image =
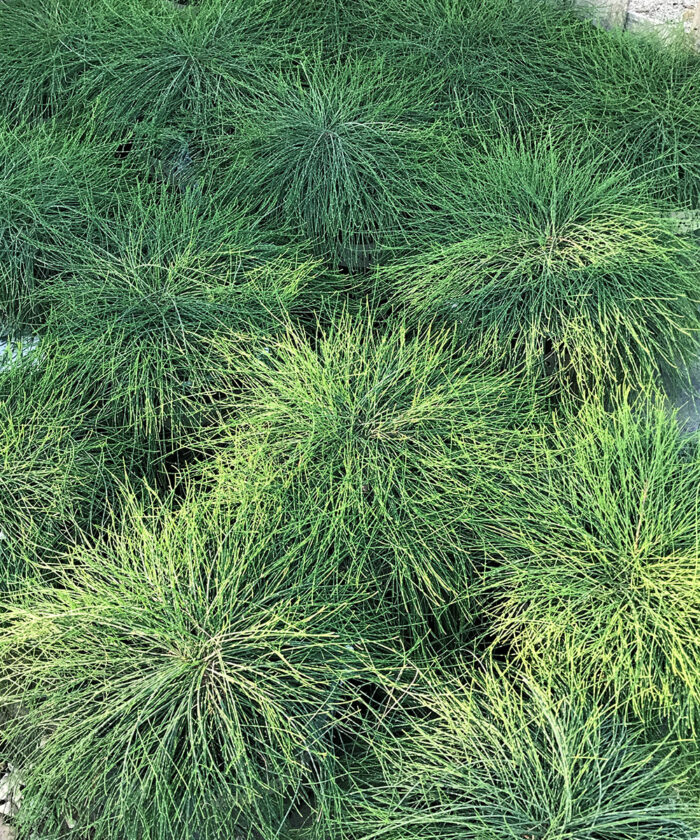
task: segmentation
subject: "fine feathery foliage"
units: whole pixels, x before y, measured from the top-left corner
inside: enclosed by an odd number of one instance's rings
[[[670,367],[691,356],[697,345],[700,326],[700,250],[691,239],[682,237],[649,197],[644,184],[620,161],[613,166],[609,156],[596,155],[581,138],[553,135],[538,140],[519,137],[488,144],[483,154],[453,164],[463,172],[462,182],[455,180],[455,194],[446,199],[449,235],[431,250],[378,269],[378,286],[418,319],[434,314],[458,325],[467,335],[490,336],[533,368],[543,367],[584,383],[594,374],[611,379],[624,375],[631,383],[645,383],[664,363]]]
[[[265,34],[272,4],[237,0],[206,0],[188,5],[162,0],[97,0],[88,4],[77,0],[22,0],[18,3],[0,4],[0,43],[3,59],[0,75],[5,91],[3,109],[11,118],[53,115],[77,121],[93,108],[101,115],[106,132],[117,132],[137,122],[201,128],[214,119],[220,102],[246,95],[268,61],[277,65],[283,60]]]
[[[87,66],[89,60],[85,49],[95,22],[95,10],[104,4],[99,2],[87,4],[81,0],[17,0],[17,2],[0,4],[0,82],[3,92],[0,114],[15,122],[31,121],[57,115],[64,110],[71,89]]]
[[[619,397],[608,411],[601,400],[592,399],[580,408],[567,410],[534,453],[534,470],[510,473],[517,487],[498,514],[499,537],[509,545],[486,578],[486,629],[498,645],[508,645],[515,656],[544,672],[571,666],[583,672],[592,685],[605,685],[619,701],[644,718],[660,710],[689,725],[696,726],[700,704],[700,637],[696,629],[700,607],[700,450],[697,437],[685,438],[662,401],[651,399],[630,400]]]
[[[263,241],[247,216],[230,207],[219,209],[216,200],[188,189],[183,194],[165,184],[126,193],[110,218],[96,219],[94,242],[70,241],[71,255],[51,285],[34,296],[49,313],[44,340],[45,352],[66,358],[66,375],[88,383],[98,412],[95,423],[120,430],[148,460],[176,448],[182,430],[203,421],[201,414],[215,389],[217,368],[221,368],[223,350],[241,333],[273,330],[291,312],[310,307],[321,283],[315,262]]]
[[[71,233],[81,238],[85,235],[88,217],[96,212],[107,213],[120,175],[119,163],[115,158],[115,146],[100,142],[95,123],[84,124],[79,132],[67,132],[57,123],[49,121],[36,128],[25,124],[12,128],[0,120],[0,327],[20,329],[38,320],[31,296],[32,289],[48,280],[68,255],[63,245],[53,262],[49,253]]]
[[[143,506],[128,500],[122,506],[120,528],[108,533],[94,548],[78,550],[64,565],[54,588],[35,588],[3,607],[5,630],[0,647],[5,702],[21,702],[21,712],[5,724],[4,734],[15,760],[25,769],[20,828],[27,836],[61,837],[70,825],[75,837],[180,840],[232,837],[274,840],[295,825],[317,826],[319,837],[327,837],[326,821],[337,806],[340,755],[360,722],[373,726],[361,690],[390,657],[378,643],[383,624],[374,620],[372,629],[361,618],[362,593],[320,585],[293,573],[301,549],[283,540],[280,517],[249,494],[240,499],[190,497],[175,513],[168,504]]]
[[[439,118],[448,117],[463,129],[486,128],[505,123],[509,130],[536,127],[540,122],[582,130],[599,149],[622,148],[632,164],[651,177],[650,189],[654,195],[697,207],[700,196],[700,58],[677,36],[671,44],[653,36],[605,31],[590,24],[572,4],[546,0],[513,3],[508,0],[489,0],[481,3],[444,0],[387,0],[363,17],[364,31],[355,35],[387,57],[398,70],[406,68],[423,79],[430,79],[436,94],[432,103]]]
[[[543,684],[512,674],[493,671],[459,681],[437,682],[420,698],[428,713],[404,724],[399,737],[376,743],[381,772],[368,776],[349,800],[348,836],[365,840],[500,840],[530,838],[545,840],[690,840],[698,818],[697,808],[673,800],[677,780],[670,747],[647,742],[638,727],[627,725],[610,711],[593,703],[587,686],[581,682],[558,680]]]
[[[242,192],[272,226],[291,226],[297,236],[311,241],[317,251],[335,266],[354,272],[365,269],[386,253],[409,245],[407,227],[425,200],[423,179],[430,179],[431,161],[438,154],[442,140],[434,127],[421,114],[421,104],[427,97],[419,82],[409,75],[399,76],[385,61],[366,59],[328,65],[315,59],[295,76],[272,77],[256,106],[232,113],[235,133],[222,139],[221,160],[234,162],[233,191]]]
[[[700,58],[681,31],[670,41],[593,25],[578,2],[552,0],[0,0],[0,838],[38,840],[690,840],[700,786],[700,440],[697,434],[700,331]]]
[[[394,605],[398,620],[411,634],[419,634],[452,603],[460,603],[466,611],[470,574],[483,560],[481,521],[486,514],[489,492],[518,448],[519,433],[538,404],[531,389],[513,374],[500,369],[498,357],[489,346],[461,347],[453,330],[425,327],[411,333],[400,319],[379,327],[367,311],[354,315],[341,312],[311,340],[294,327],[251,352],[246,366],[234,359],[234,369],[245,369],[242,392],[236,396],[235,413],[220,433],[220,463],[233,472],[242,447],[257,454],[260,466],[249,471],[278,491],[282,482],[291,517],[310,509],[323,536],[319,565],[330,563],[341,580],[373,584],[381,601]]]
[[[21,344],[11,353],[0,354],[0,590],[19,582],[28,569],[29,561],[46,562],[75,537],[78,528],[85,528],[100,520],[100,512],[106,509],[109,483],[105,470],[107,441],[84,429],[81,417],[87,410],[80,395],[65,378],[61,364],[51,365],[44,360],[40,349],[32,349],[23,356]]]

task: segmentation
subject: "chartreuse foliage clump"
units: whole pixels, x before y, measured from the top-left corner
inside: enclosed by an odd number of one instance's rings
[[[333,557],[339,579],[372,583],[381,601],[395,605],[397,621],[420,634],[451,605],[467,601],[475,563],[481,555],[489,496],[502,464],[516,452],[537,398],[514,374],[502,368],[492,346],[461,347],[454,330],[427,326],[411,331],[400,318],[380,327],[370,313],[340,314],[311,338],[293,327],[256,349],[243,365],[242,392],[236,398],[237,410],[219,431],[219,462],[229,462],[233,471],[243,449],[255,453],[261,464],[254,472],[263,483],[283,487],[292,516],[311,510],[323,535],[319,565]]]
[[[6,726],[6,738],[27,769],[20,824],[56,836],[71,821],[76,836],[190,838],[195,825],[198,837],[276,837],[295,821],[315,824],[322,837],[325,822],[336,807],[343,745],[360,725],[373,725],[361,686],[381,678],[389,656],[382,653],[384,623],[362,619],[362,591],[331,586],[313,576],[289,576],[290,567],[305,562],[303,547],[288,540],[281,515],[249,495],[238,499],[211,496],[203,503],[190,495],[176,512],[167,505],[139,505],[133,498],[122,505],[121,525],[91,546],[74,550],[61,565],[55,585],[36,589],[7,609],[2,647],[5,695],[22,703],[24,713]]]
[[[12,830],[19,840],[689,840],[700,835],[700,515],[700,444],[692,421],[700,337],[700,57],[680,31],[673,41],[601,28],[566,0],[0,0],[0,837]]]
[[[683,720],[686,725],[696,726],[700,696],[700,636],[696,630],[700,604],[700,529],[697,518],[700,499],[700,449],[696,438],[685,439],[672,415],[659,399],[627,399],[620,395],[610,407],[595,399],[578,408],[570,406],[536,448],[533,475],[511,474],[516,490],[509,497],[509,512],[500,519],[499,531],[508,548],[486,576],[487,626],[497,643],[510,645],[514,656],[539,670],[577,666],[592,683],[607,686],[616,700],[643,718],[654,709]]]
[[[51,560],[82,531],[99,522],[105,513],[110,495],[109,463],[117,461],[118,444],[91,431],[83,421],[90,409],[83,395],[65,375],[65,369],[59,360],[54,362],[45,359],[41,350],[19,342],[0,356],[0,592],[18,584],[31,569]]]

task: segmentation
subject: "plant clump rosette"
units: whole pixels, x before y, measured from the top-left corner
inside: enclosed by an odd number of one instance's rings
[[[415,700],[411,720],[396,724],[400,734],[390,740],[378,738],[374,767],[365,762],[358,770],[359,783],[347,801],[348,836],[365,840],[380,836],[393,840],[497,840],[522,838],[600,840],[660,840],[664,838],[691,839],[698,815],[696,805],[679,803],[673,794],[682,776],[676,764],[673,737],[652,745],[641,727],[625,722],[610,710],[591,701],[594,694],[582,681],[552,678],[541,683],[511,670],[475,668],[465,664],[464,677],[421,687]]]
[[[383,621],[370,626],[362,616],[363,595],[292,573],[304,550],[286,540],[280,517],[249,493],[244,499],[189,495],[181,506],[124,499],[116,524],[94,545],[78,549],[58,567],[54,586],[34,587],[5,606],[2,652],[4,704],[22,704],[3,729],[7,751],[24,769],[20,829],[52,836],[66,832],[96,838],[197,837],[273,838],[297,824],[314,825],[322,837],[340,791],[341,759],[361,721],[372,726],[362,687],[382,679]]]
[[[442,200],[448,234],[442,236],[432,249],[377,270],[378,288],[417,319],[433,316],[458,325],[466,336],[489,337],[531,368],[583,385],[594,380],[612,382],[621,377],[638,386],[658,376],[663,365],[671,369],[695,353],[700,322],[697,242],[680,235],[664,209],[655,203],[631,170],[596,152],[574,135],[563,138],[553,135],[539,142],[522,137],[485,143],[485,153],[453,161],[464,175],[458,191]]]
[[[462,623],[468,610],[471,575],[483,562],[483,523],[487,520],[489,495],[495,492],[510,459],[516,457],[527,421],[538,405],[537,392],[501,366],[492,348],[475,345],[465,353],[453,330],[428,325],[413,331],[399,319],[379,329],[371,313],[350,314],[340,311],[312,337],[294,327],[255,349],[238,369],[246,369],[233,413],[209,441],[220,468],[237,474],[241,453],[247,452],[250,473],[277,493],[282,486],[290,518],[311,512],[321,538],[318,564],[342,580],[372,585],[380,602],[393,604],[398,622],[412,635],[423,636],[430,628],[437,633],[442,621]]]
[[[516,485],[498,516],[499,537],[509,546],[495,561],[485,580],[486,625],[497,646],[506,646],[514,657],[541,672],[571,668],[583,672],[593,685],[605,685],[616,703],[645,719],[660,714],[692,729],[697,723],[700,682],[697,618],[700,607],[700,530],[697,515],[700,489],[700,451],[697,436],[686,437],[661,399],[652,397],[635,399],[620,394],[610,405],[594,397],[581,406],[569,406],[554,428],[545,432],[534,456],[534,471],[511,471]]]

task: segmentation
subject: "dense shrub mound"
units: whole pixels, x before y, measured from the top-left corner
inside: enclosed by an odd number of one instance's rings
[[[672,42],[598,27],[564,0],[0,0],[0,839],[15,840],[689,840],[700,834],[700,496],[700,437],[691,433],[700,346],[700,57],[680,32]]]
[[[274,331],[289,313],[309,312],[318,296],[319,272],[314,260],[265,242],[250,225],[250,217],[218,208],[215,201],[188,190],[183,195],[162,184],[123,195],[124,201],[109,217],[95,220],[95,241],[86,243],[73,236],[68,242],[72,259],[50,285],[34,293],[43,311],[48,312],[44,342],[45,352],[67,357],[66,376],[91,383],[96,412],[94,423],[121,431],[138,454],[150,459],[178,447],[183,432],[201,419],[217,381],[216,371],[224,364],[223,348],[237,344],[236,334]]]
[[[365,313],[354,316],[341,313],[311,341],[294,328],[251,355],[236,404],[238,409],[222,433],[220,460],[234,468],[243,448],[255,453],[261,464],[254,472],[266,483],[284,487],[285,502],[296,515],[311,510],[322,535],[318,564],[327,563],[329,552],[341,580],[372,582],[381,601],[395,604],[397,621],[418,634],[453,603],[467,607],[471,576],[483,563],[483,532],[489,495],[504,461],[518,449],[521,430],[533,408],[533,396],[511,373],[501,370],[491,348],[475,346],[466,352],[456,341],[454,330],[423,328],[411,333],[400,319],[381,328]]]
[[[455,238],[402,262],[379,269],[380,284],[419,318],[434,314],[460,325],[469,334],[492,336],[532,366],[544,366],[581,381],[595,374],[618,378],[622,371],[632,381],[646,382],[656,368],[689,358],[696,348],[700,317],[698,306],[698,250],[682,239],[629,169],[619,165],[611,170],[607,161],[574,135],[571,147],[561,148],[552,136],[542,139],[504,139],[456,169],[464,173],[464,183],[454,198],[454,220],[449,229]]]
[[[18,346],[14,352],[21,359],[9,364],[10,353],[0,358],[0,386],[0,591],[20,581],[28,560],[49,561],[68,542],[75,538],[77,529],[87,529],[92,521],[99,522],[107,506],[109,480],[106,473],[106,465],[111,457],[116,455],[114,442],[108,452],[107,440],[81,427],[81,417],[90,409],[65,377],[62,365],[45,363],[40,350]]]
[[[3,116],[13,121],[32,120],[57,114],[62,108],[69,91],[88,64],[85,47],[94,23],[93,4],[87,6],[80,0],[57,0],[40,4],[33,0],[20,0],[16,3],[0,5],[0,53],[2,57],[3,99],[0,108]]]
[[[512,644],[515,654],[547,672],[556,662],[563,668],[573,665],[586,673],[591,683],[608,686],[617,698],[642,715],[650,709],[697,717],[700,684],[698,618],[700,607],[700,562],[697,515],[700,489],[700,451],[697,440],[684,440],[673,417],[659,401],[642,400],[631,403],[622,399],[609,411],[597,400],[565,416],[535,456],[538,477],[516,477],[517,493],[511,496],[512,512],[499,523],[510,547],[488,576],[490,629],[500,643]]]
[[[354,272],[364,269],[395,248],[406,247],[412,220],[426,201],[426,185],[422,183],[430,173],[430,161],[441,145],[439,134],[420,111],[425,97],[418,84],[392,70],[389,64],[380,60],[358,59],[352,62],[303,66],[296,77],[272,78],[257,107],[242,113],[231,138],[224,138],[224,161],[232,157],[241,170],[234,180],[262,217],[276,227],[290,225],[298,237],[307,238],[332,265]]]
[[[38,589],[7,612],[2,650],[7,691],[23,705],[23,715],[8,724],[8,739],[27,767],[21,822],[53,837],[65,832],[68,819],[75,833],[93,837],[191,837],[195,825],[198,837],[275,837],[293,821],[322,821],[339,793],[336,780],[343,742],[366,716],[359,687],[380,665],[367,648],[382,626],[371,629],[353,608],[362,595],[288,579],[288,566],[298,561],[300,551],[280,538],[279,517],[249,500],[204,504],[189,500],[177,513],[139,508],[132,499],[120,530],[92,548],[74,552],[54,588]]]
[[[584,685],[558,680],[547,686],[493,673],[454,687],[447,697],[438,690],[424,699],[430,718],[414,722],[398,741],[383,745],[381,772],[367,787],[367,795],[359,794],[352,820],[353,837],[442,838],[465,840],[535,837],[553,840],[572,836],[584,840],[656,840],[662,838],[690,838],[694,808],[680,809],[671,804],[673,773],[669,773],[671,749],[650,746],[641,732],[593,705]]]
[[[114,155],[115,147],[101,143],[94,123],[87,124],[78,132],[66,132],[56,123],[48,121],[35,128],[25,124],[12,129],[6,122],[0,122],[0,321],[5,328],[23,328],[36,321],[30,294],[33,288],[62,268],[66,255],[64,247],[55,264],[52,260],[53,249],[71,232],[82,238],[86,227],[85,217],[90,207],[104,213],[114,200],[113,188],[119,173]]]

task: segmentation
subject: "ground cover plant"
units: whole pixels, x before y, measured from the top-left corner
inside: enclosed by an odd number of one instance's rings
[[[221,164],[239,168],[232,186],[254,204],[256,215],[276,227],[291,225],[297,237],[307,239],[332,265],[355,273],[395,250],[410,247],[414,216],[427,201],[425,180],[430,174],[430,162],[443,148],[439,124],[427,117],[422,107],[431,91],[407,74],[398,74],[382,59],[357,56],[351,60],[319,62],[314,56],[295,73],[271,77],[256,106],[231,114],[238,121],[233,136],[224,138]]]
[[[0,316],[4,329],[22,330],[37,319],[31,300],[31,292],[36,285],[51,277],[53,271],[64,266],[61,258],[56,266],[51,263],[50,251],[68,234],[71,224],[78,227],[81,238],[85,233],[85,211],[106,213],[114,197],[114,181],[120,172],[115,156],[116,146],[102,143],[95,122],[86,121],[76,132],[67,131],[51,119],[33,127],[26,122],[14,127],[4,120],[0,124],[0,257]]]
[[[672,406],[691,386],[700,351],[700,243],[693,220],[700,211],[700,57],[681,36],[671,42],[596,27],[566,0],[330,0],[0,0],[0,701],[0,840],[501,840],[692,840],[700,834],[700,437]]]
[[[429,688],[423,701],[433,714],[427,719],[413,719],[399,737],[383,743],[374,773],[366,778],[367,789],[350,800],[348,821],[356,836],[384,836],[392,838],[477,838],[481,840],[530,837],[551,838],[690,838],[694,808],[681,809],[670,803],[675,779],[672,767],[673,744],[650,744],[640,727],[624,723],[608,710],[591,702],[590,686],[560,678],[546,683],[489,669],[482,671],[472,665],[444,692],[444,684]]]
[[[517,453],[538,398],[509,370],[505,369],[494,347],[475,345],[465,352],[454,329],[425,327],[411,331],[403,320],[390,321],[380,328],[372,314],[363,311],[353,316],[341,310],[311,338],[293,327],[260,345],[241,363],[239,347],[231,365],[241,378],[241,392],[221,430],[211,432],[218,475],[223,465],[234,471],[244,449],[261,462],[253,472],[263,486],[272,484],[276,493],[283,487],[290,516],[310,510],[322,535],[318,563],[321,568],[332,558],[333,576],[371,586],[382,603],[395,606],[396,626],[421,637],[431,623],[449,618],[453,606],[461,624],[482,545],[489,501],[500,465]]]
[[[464,182],[449,211],[450,239],[417,255],[379,269],[379,283],[398,304],[404,304],[417,319],[436,316],[458,324],[470,336],[492,336],[536,369],[546,364],[581,384],[594,372],[617,380],[623,370],[628,382],[647,383],[659,369],[693,358],[700,319],[697,294],[697,249],[682,239],[631,169],[620,163],[613,168],[579,136],[572,137],[570,146],[555,136],[516,137],[490,142],[485,153],[472,155],[465,166],[459,158],[451,162],[452,170],[463,175]]]
[[[8,613],[3,660],[14,663],[10,692],[35,724],[20,716],[7,726],[7,738],[31,770],[24,779],[28,807],[20,818],[50,837],[63,831],[68,818],[75,832],[95,837],[128,836],[191,837],[194,824],[199,837],[242,836],[275,837],[293,811],[302,820],[312,805],[320,819],[338,795],[336,766],[343,742],[364,718],[360,680],[372,680],[381,659],[383,622],[368,626],[352,606],[362,603],[362,592],[315,584],[313,578],[289,580],[288,567],[301,561],[299,546],[287,541],[278,515],[251,497],[218,501],[213,497],[202,504],[190,498],[178,511],[144,509],[132,498],[124,515],[128,528],[70,556],[53,588],[36,589],[30,603],[19,600]],[[76,775],[68,801],[54,802],[54,789]],[[28,648],[42,654],[26,658]]]
[[[685,439],[674,417],[658,399],[626,399],[622,394],[608,407],[593,399],[580,410],[569,406],[535,458],[538,478],[515,479],[522,491],[522,510],[512,519],[504,515],[498,527],[511,545],[503,560],[488,571],[486,588],[490,604],[489,633],[495,633],[497,643],[512,643],[517,655],[531,662],[545,661],[547,670],[560,655],[562,668],[575,661],[598,683],[608,684],[619,702],[625,703],[643,717],[646,707],[667,712],[692,727],[697,714],[699,679],[696,623],[700,597],[697,588],[699,569],[697,518],[700,487],[700,451],[696,440]],[[546,512],[538,507],[540,503],[553,506]]]
[[[77,382],[87,379],[94,384],[91,394],[95,405],[94,425],[119,430],[148,473],[154,460],[177,447],[184,430],[203,422],[211,392],[217,389],[217,369],[236,355],[237,334],[273,333],[290,313],[311,313],[323,287],[332,296],[332,282],[323,280],[318,263],[302,251],[265,241],[252,224],[251,217],[232,208],[221,209],[215,199],[192,188],[182,192],[159,183],[120,194],[119,203],[105,218],[93,217],[94,235],[88,243],[73,235],[62,240],[72,255],[50,284],[36,290],[32,298],[46,315],[42,346],[47,354],[60,355],[69,360],[64,374]]]
[[[92,522],[99,523],[106,509],[109,496],[109,480],[106,466],[111,454],[116,456],[115,443],[82,426],[81,417],[90,410],[83,394],[66,377],[60,362],[45,362],[39,348],[32,348],[24,355],[19,344],[14,352],[19,357],[0,370],[1,459],[0,482],[0,518],[2,522],[0,586],[3,590],[19,582],[31,559],[38,563],[47,562],[81,529],[88,529]],[[12,352],[7,350],[2,362],[8,362]]]

